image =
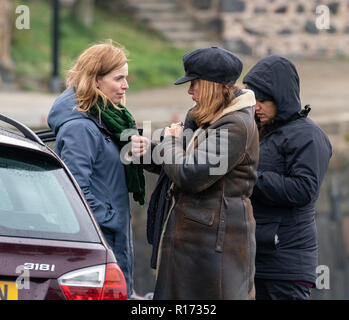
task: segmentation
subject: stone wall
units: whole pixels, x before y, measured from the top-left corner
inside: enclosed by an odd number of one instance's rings
[[[349,56],[349,0],[257,0],[177,0],[193,17],[214,32],[218,33],[224,47],[237,53],[258,57],[275,53],[290,56]]]

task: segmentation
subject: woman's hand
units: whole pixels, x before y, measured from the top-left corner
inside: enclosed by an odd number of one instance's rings
[[[164,136],[171,136],[179,138],[181,138],[183,133],[183,123],[179,122],[181,123],[172,123],[170,127],[166,127],[164,131]]]
[[[137,157],[140,157],[144,155],[148,150],[151,144],[149,139],[145,137],[136,135],[133,135],[131,138],[132,148],[131,150],[133,155]]]

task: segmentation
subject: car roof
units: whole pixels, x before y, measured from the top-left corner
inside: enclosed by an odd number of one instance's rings
[[[0,127],[0,143],[12,146],[25,147],[30,149],[41,150],[41,149],[37,143],[12,130],[6,128]]]
[[[5,145],[9,147],[24,148],[29,150],[42,152],[52,157],[57,158],[50,150],[40,139],[34,132],[23,124],[17,121],[5,116],[0,114],[0,120],[8,125],[9,124],[15,127],[19,131],[16,131],[10,128],[2,126],[0,122],[0,144]]]

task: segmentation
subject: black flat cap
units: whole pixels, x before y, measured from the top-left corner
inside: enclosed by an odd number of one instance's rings
[[[174,84],[178,85],[198,78],[210,81],[224,84],[231,83],[235,83],[241,74],[243,65],[240,59],[232,53],[230,51],[216,47],[210,47],[206,48],[200,48],[185,54],[183,57],[183,63],[186,74],[177,80]]]

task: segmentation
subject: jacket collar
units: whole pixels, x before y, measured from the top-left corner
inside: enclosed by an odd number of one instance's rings
[[[248,107],[254,106],[256,103],[255,96],[252,90],[244,89],[243,88],[241,96],[240,95],[231,101],[233,102],[227,107],[213,119],[210,123],[210,125],[212,124],[221,118],[225,115],[245,108]],[[194,133],[190,141],[187,146],[186,151],[189,155],[193,152],[194,148],[194,142],[195,138],[199,136],[201,134],[203,134],[204,130],[202,126],[201,125]]]
[[[256,103],[255,97],[253,91],[248,89],[243,89],[241,95],[240,95],[231,101],[233,102],[227,107],[213,119],[210,123],[211,124],[212,124],[228,113],[231,113],[235,111],[240,110],[247,107],[254,106]]]
[[[106,127],[97,117],[98,116],[92,115],[92,114],[88,112],[89,113],[86,113],[88,119],[94,122],[97,127],[102,131],[103,131],[108,135],[112,135],[112,134]]]

